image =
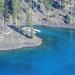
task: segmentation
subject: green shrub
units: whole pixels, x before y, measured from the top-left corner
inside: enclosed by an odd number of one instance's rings
[[[3,12],[4,12],[4,0],[0,0],[0,11]]]
[[[51,9],[52,5],[52,0],[43,0],[43,3],[46,9]]]

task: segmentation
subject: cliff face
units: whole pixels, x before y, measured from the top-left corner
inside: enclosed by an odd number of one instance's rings
[[[48,25],[52,25],[56,26],[55,25],[57,26],[62,25],[60,26],[67,24],[71,25],[69,24],[73,25],[74,23],[74,11],[75,13],[74,8],[75,4],[74,0],[32,0],[32,15],[33,23],[36,24],[40,24],[45,25],[43,24]],[[28,0],[24,0],[25,4],[25,5],[28,4]],[[23,8],[28,7],[26,6]]]
[[[33,5],[31,7],[31,11],[28,12],[32,13],[32,20],[33,24],[41,24],[50,25],[54,24],[52,25],[56,24],[54,25],[64,24],[62,25],[66,24],[71,23],[67,21],[70,21],[70,19],[72,24],[73,22],[72,23],[73,20],[71,19],[75,17],[72,17],[72,10],[75,10],[73,9],[74,7],[74,2],[72,5],[73,0],[70,1],[66,0],[61,1],[63,0],[18,0],[18,1],[16,0],[16,3],[14,5],[16,4],[15,8],[16,6],[15,10],[19,9],[17,8],[20,6],[20,10],[18,12],[16,11],[14,12],[17,12],[16,15],[17,17],[16,16],[17,22],[16,20],[18,26],[19,25],[25,25],[27,21],[27,14],[26,14],[28,10],[29,4]],[[5,25],[6,24],[12,25],[13,23],[13,14],[14,10],[13,9],[13,5],[12,0],[7,0],[9,1],[5,0],[5,5],[6,3],[7,8],[4,9],[7,11],[5,16],[4,15],[5,13],[0,12],[0,24],[4,24],[4,21],[5,21]],[[8,20],[3,20],[6,19],[3,17],[7,17],[6,18]],[[20,3],[20,5],[19,5],[18,4]],[[19,1],[19,3],[17,2]]]

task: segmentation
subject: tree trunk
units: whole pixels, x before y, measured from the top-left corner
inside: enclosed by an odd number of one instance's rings
[[[17,27],[17,18],[14,14],[13,19],[13,25],[16,25]]]

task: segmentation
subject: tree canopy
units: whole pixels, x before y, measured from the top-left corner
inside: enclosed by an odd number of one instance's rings
[[[12,0],[13,7],[12,5],[13,9],[13,13],[16,14],[19,12],[21,4],[20,0]]]
[[[4,0],[0,0],[0,11],[3,12],[4,10]]]

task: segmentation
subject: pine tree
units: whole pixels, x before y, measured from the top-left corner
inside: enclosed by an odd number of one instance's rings
[[[17,14],[18,14],[20,10],[21,4],[20,0],[12,0],[13,10],[13,24],[14,22],[17,26]]]
[[[52,0],[43,0],[43,3],[46,8],[46,9],[50,9],[52,6]]]
[[[29,1],[29,6],[27,12],[27,24],[31,29],[31,38],[33,38],[34,34],[33,33],[33,29],[32,16],[32,0],[31,1],[30,3]]]
[[[0,0],[0,12],[4,12],[4,0]]]

